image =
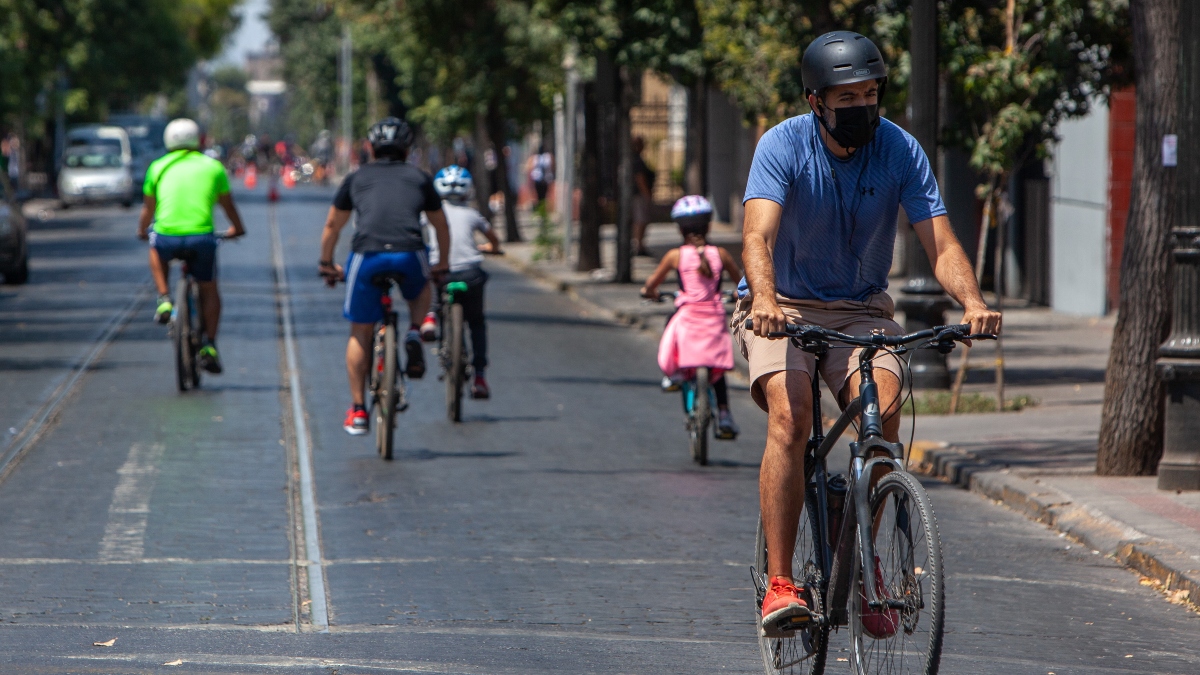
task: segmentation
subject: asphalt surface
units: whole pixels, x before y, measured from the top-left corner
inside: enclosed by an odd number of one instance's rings
[[[742,388],[733,390],[742,438],[712,445],[710,468],[691,465],[677,398],[659,393],[652,337],[590,317],[567,298],[488,261],[493,401],[466,401],[462,425],[446,422],[441,386],[432,372],[410,387],[411,408],[401,416],[395,462],[378,460],[371,437],[350,438],[340,428],[346,404],[342,291],[325,289],[313,272],[328,191],[300,189],[286,193],[276,212],[290,295],[281,296],[264,193],[237,194],[251,234],[219,251],[225,318],[219,343],[227,371],[186,395],[175,392],[167,331],[153,323],[144,245],[132,238],[136,212],[117,209],[71,210],[32,225],[31,280],[25,287],[0,287],[0,421],[6,456],[23,447],[0,486],[0,661],[10,673],[274,672],[351,673],[641,673],[760,672],[749,572],[757,511],[757,472],[766,421]],[[944,673],[1200,673],[1199,620],[1109,561],[971,493],[929,482],[944,541],[949,587]],[[329,632],[311,611],[299,447],[283,344],[279,301],[291,303],[304,425],[309,442]],[[848,672],[833,654],[828,672]]]

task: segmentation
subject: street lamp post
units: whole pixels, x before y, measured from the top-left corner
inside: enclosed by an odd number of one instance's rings
[[[1194,39],[1194,31],[1200,28],[1200,9],[1194,2],[1182,2],[1179,10],[1180,46],[1178,134],[1176,139],[1164,139],[1164,164],[1177,159],[1176,176],[1178,183],[1178,218],[1171,234],[1174,261],[1172,329],[1168,339],[1159,348],[1158,371],[1166,386],[1164,452],[1158,467],[1158,488],[1170,490],[1200,490],[1200,339],[1200,214],[1200,198],[1193,189],[1200,180],[1200,90],[1200,47]],[[1169,146],[1172,140],[1177,140],[1176,157],[1170,157]]]
[[[912,133],[925,151],[936,175],[938,135],[937,0],[914,0],[912,6],[910,100],[909,120]],[[905,314],[905,331],[913,332],[944,324],[944,314],[952,305],[934,275],[926,254],[914,231],[910,227],[906,233],[905,252],[908,278],[897,305]],[[951,384],[945,355],[926,349],[912,352],[911,373],[914,387],[947,389]]]

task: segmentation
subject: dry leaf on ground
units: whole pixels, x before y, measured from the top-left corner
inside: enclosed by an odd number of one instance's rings
[[[115,643],[117,638],[113,638],[103,642],[94,642],[93,644],[94,646],[109,647],[113,646]]]

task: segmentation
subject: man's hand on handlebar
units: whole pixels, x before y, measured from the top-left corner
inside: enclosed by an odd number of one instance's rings
[[[324,280],[326,285],[331,288],[335,286],[340,281],[345,280],[343,267],[334,263],[321,261],[318,265],[318,273]]]
[[[228,240],[237,238],[245,235],[246,233],[244,229],[231,225],[224,234],[224,238]]]
[[[1001,313],[989,309],[985,306],[979,306],[965,309],[961,323],[971,325],[970,334],[990,334],[997,335],[1001,332],[1002,317]]]
[[[763,337],[767,337],[772,333],[784,332],[787,321],[786,317],[774,298],[755,296],[753,302],[750,314],[754,334]]]

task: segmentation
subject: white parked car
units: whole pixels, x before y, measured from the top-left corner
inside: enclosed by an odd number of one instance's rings
[[[74,205],[88,203],[107,203],[118,202],[127,207],[133,203],[134,189],[130,162],[124,161],[119,151],[110,146],[100,145],[96,146],[77,146],[68,149],[64,156],[58,182],[60,200],[64,208]]]
[[[68,146],[63,156],[58,181],[58,192],[63,208],[78,204],[118,202],[127,207],[133,204],[137,193],[132,174],[132,156],[129,138],[123,128],[108,126],[91,126],[71,130],[68,134]]]

